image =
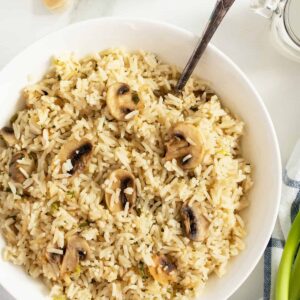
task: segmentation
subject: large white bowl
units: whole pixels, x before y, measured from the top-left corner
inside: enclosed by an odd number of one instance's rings
[[[225,106],[229,107],[232,112],[240,116],[246,122],[246,133],[243,139],[244,154],[254,167],[254,180],[255,184],[250,194],[251,206],[244,213],[248,231],[246,241],[247,247],[240,255],[229,262],[227,274],[220,279],[215,277],[210,278],[201,300],[219,300],[228,298],[239,287],[252,271],[264,251],[274,226],[279,204],[279,197],[281,189],[281,166],[279,149],[272,122],[260,97],[251,83],[236,65],[211,44],[195,71],[196,74],[210,81],[215,90],[221,95]],[[171,25],[151,21],[108,18],[103,18],[75,24],[47,36],[26,49],[5,67],[0,75],[0,97],[1,101],[0,120],[0,126],[4,125],[17,108],[21,90],[28,82],[28,75],[32,75],[37,80],[42,76],[49,64],[50,58],[55,54],[73,51],[79,55],[83,55],[111,47],[125,47],[129,49],[142,49],[155,52],[167,62],[183,68],[196,43],[197,37],[189,32]],[[0,257],[0,283],[15,297],[22,300],[43,299],[47,298],[47,291],[41,284],[27,276],[22,269],[4,261]],[[0,237],[0,249],[5,245]]]

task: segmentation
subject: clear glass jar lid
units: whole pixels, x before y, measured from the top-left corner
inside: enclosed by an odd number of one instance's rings
[[[284,10],[284,23],[287,31],[295,43],[299,46],[300,46],[300,1],[298,0],[288,0],[286,4]]]
[[[272,20],[271,29],[272,36],[275,43],[276,48],[280,50],[283,54],[295,60],[300,62],[300,0],[251,0],[251,6],[255,11],[257,13]]]

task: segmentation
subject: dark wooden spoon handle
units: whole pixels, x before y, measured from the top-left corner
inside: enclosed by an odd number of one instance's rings
[[[209,42],[226,14],[234,2],[236,0],[218,0],[210,17],[208,24],[207,24],[203,34],[198,43],[182,73],[179,79],[175,88],[176,91],[179,91],[183,89],[186,83],[190,77],[196,66],[198,62],[205,50]]]

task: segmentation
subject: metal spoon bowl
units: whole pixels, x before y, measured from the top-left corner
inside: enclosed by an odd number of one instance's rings
[[[218,0],[216,4],[208,22],[202,36],[199,41],[181,75],[179,79],[175,88],[175,92],[181,91],[183,89],[194,70],[198,62],[202,56],[207,46],[215,32],[219,26],[224,17],[232,5],[236,0]]]

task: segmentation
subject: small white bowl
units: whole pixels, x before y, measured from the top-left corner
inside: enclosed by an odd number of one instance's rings
[[[244,120],[246,124],[246,131],[243,141],[243,149],[245,157],[253,164],[255,184],[249,196],[251,205],[243,214],[247,227],[246,249],[239,255],[230,261],[226,275],[221,278],[211,277],[200,300],[227,299],[241,285],[251,272],[262,255],[269,239],[274,226],[278,210],[281,187],[281,164],[279,148],[273,125],[266,109],[260,97],[251,83],[236,65],[214,46],[210,45],[204,55],[194,73],[211,82],[213,87],[221,97],[225,106]],[[75,24],[45,37],[26,49],[8,64],[0,74],[0,97],[1,101],[0,120],[0,126],[4,126],[18,106],[18,101],[22,88],[28,84],[28,74],[35,80],[40,79],[49,65],[50,59],[53,55],[68,52],[74,52],[79,55],[83,55],[103,49],[122,46],[128,49],[141,49],[157,53],[162,59],[169,63],[184,67],[195,45],[198,38],[189,32],[174,26],[158,22],[139,20],[108,18],[103,18]],[[41,299],[47,299],[47,291],[38,281],[31,279],[21,268],[3,261],[1,256],[0,261],[0,283],[15,297],[22,300]],[[0,248],[4,247],[4,241],[0,237]]]

